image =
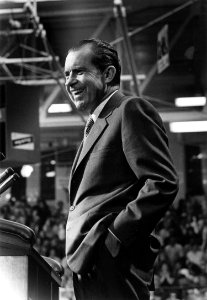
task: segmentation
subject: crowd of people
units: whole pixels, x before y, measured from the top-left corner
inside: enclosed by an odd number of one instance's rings
[[[172,206],[168,211],[157,227],[157,233],[161,242],[161,250],[156,262],[155,275],[155,284],[156,290],[153,296],[157,299],[167,299],[169,295],[176,294],[177,299],[182,299],[184,291],[189,294],[189,290],[198,289],[206,293],[207,287],[207,205],[205,198],[188,196],[184,199],[180,199],[176,206]],[[65,254],[65,228],[67,212],[62,201],[58,201],[51,204],[39,199],[36,203],[29,203],[26,198],[18,199],[12,196],[9,201],[1,205],[0,210],[0,218],[9,220],[21,223],[31,228],[35,232],[36,240],[34,247],[40,254],[54,259],[62,264],[65,271],[62,280],[62,287],[66,288],[72,291],[72,274],[66,263]],[[165,292],[165,298],[162,297]]]
[[[27,226],[31,228],[34,232],[36,237],[36,241],[34,247],[42,257],[43,256],[49,257],[59,262],[64,268],[64,274],[62,278],[62,287],[66,287],[72,289],[72,276],[71,272],[67,266],[65,256],[65,228],[67,212],[64,208],[64,203],[61,201],[49,201],[49,203],[43,200],[37,199],[36,203],[25,198],[17,199],[15,197],[11,197],[9,201],[0,206],[0,218],[13,221],[18,222]]]
[[[159,224],[158,223],[157,233],[161,241],[162,248],[156,263],[155,276],[155,281],[158,295],[165,290],[168,295],[171,292],[177,291],[177,296],[180,300],[193,289],[199,289],[199,291],[204,293],[206,298],[207,283],[207,211],[206,202],[204,197],[192,197],[188,196],[184,199],[180,199],[177,205],[172,207],[166,214]],[[201,299],[207,299],[205,298],[198,298]],[[188,297],[187,299],[192,299]]]

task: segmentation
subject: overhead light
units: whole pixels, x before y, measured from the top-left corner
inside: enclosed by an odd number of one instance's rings
[[[187,107],[204,106],[206,103],[206,97],[202,96],[198,96],[194,97],[180,97],[175,99],[175,106],[180,107]]]
[[[8,2],[21,3],[25,3],[29,0],[0,0],[0,2]],[[48,0],[37,0],[35,1],[40,2],[48,2]],[[58,0],[49,0],[50,1],[56,1]],[[64,0],[60,0],[58,1],[63,1]]]
[[[186,121],[184,122],[173,122],[169,123],[169,127],[171,132],[177,133],[192,132],[207,132],[207,121]]]
[[[22,176],[22,177],[27,178],[29,178],[34,170],[33,166],[29,165],[23,165],[20,172]]]
[[[48,109],[48,113],[67,113],[72,111],[72,109],[70,105],[68,104],[70,103],[64,103],[54,104],[55,103],[51,104],[49,108]]]
[[[56,175],[55,171],[49,171],[48,172],[47,171],[45,175],[47,178],[51,178],[55,177],[55,173]]]
[[[133,78],[131,74],[125,74],[121,75],[121,80],[124,81],[128,81],[133,80]],[[140,74],[136,75],[136,78],[139,80],[145,80],[146,79],[146,75],[144,74]]]

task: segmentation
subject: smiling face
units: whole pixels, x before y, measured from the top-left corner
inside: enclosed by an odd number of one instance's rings
[[[66,58],[65,65],[65,73],[66,81],[65,83],[66,89],[71,99],[76,106],[78,110],[85,111],[90,113],[102,102],[103,98],[107,93],[107,86],[105,78],[105,73],[103,73],[93,65],[92,61],[92,57],[93,53],[90,45],[86,45],[77,50],[73,50],[69,52]]]

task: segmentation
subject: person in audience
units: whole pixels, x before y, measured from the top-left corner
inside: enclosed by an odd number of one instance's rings
[[[170,236],[169,240],[167,244],[164,248],[164,251],[169,262],[172,267],[173,267],[177,260],[179,260],[183,258],[184,253],[183,246],[179,243],[177,241],[175,236]]]
[[[167,262],[162,262],[161,267],[160,265],[159,276],[159,283],[160,287],[172,287],[174,283],[175,279],[173,276],[173,274],[169,265]]]
[[[186,254],[186,258],[190,264],[195,266],[195,269],[202,270],[204,269],[204,254],[202,250],[201,251],[201,247],[196,240],[194,240],[194,239],[190,241],[190,245],[189,249]]]

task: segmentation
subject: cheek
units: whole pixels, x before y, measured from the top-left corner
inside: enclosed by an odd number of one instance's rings
[[[91,84],[89,88],[89,92],[92,97],[98,97],[103,94],[103,91],[104,87],[101,81],[100,80],[96,80],[94,84],[94,81],[93,84]]]
[[[92,102],[96,102],[99,101],[102,94],[101,90],[102,92],[102,90],[96,86],[92,85],[94,86],[91,86],[91,89],[89,86],[88,93],[88,101]]]
[[[87,84],[90,88],[94,90],[98,90],[103,88],[103,83],[99,75],[95,74],[91,74],[89,75],[85,78],[87,82]]]

